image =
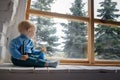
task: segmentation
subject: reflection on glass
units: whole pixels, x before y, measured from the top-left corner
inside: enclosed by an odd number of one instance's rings
[[[114,21],[118,21],[119,23],[120,19],[120,1],[116,0],[94,0],[95,3],[94,6],[95,11],[94,9],[95,13],[94,11],[95,15],[94,14],[95,18],[102,19],[103,20]]]
[[[36,24],[37,28],[36,46],[38,49],[43,45],[48,48],[46,49],[48,50],[46,54],[46,57],[58,58],[62,59],[61,58],[69,59],[67,58],[74,59],[84,59],[88,57],[86,57],[87,55],[87,24],[85,23],[81,23],[69,21],[63,19],[51,18],[53,19],[43,17],[33,16],[31,14],[30,19],[30,20],[34,22]]]
[[[87,15],[88,9],[88,0],[32,0],[31,7],[33,9],[45,11],[54,12],[58,13],[67,14],[81,16],[87,16],[88,14]]]
[[[95,41],[95,49],[94,47],[95,51],[95,58],[98,60],[120,60],[120,27],[114,26],[110,26],[100,25],[96,25],[95,28],[95,39],[94,37]]]

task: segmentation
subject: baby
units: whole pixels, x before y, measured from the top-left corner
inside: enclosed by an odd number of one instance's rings
[[[44,59],[44,52],[46,52],[46,48],[42,48],[41,50],[37,50],[34,48],[33,41],[31,40],[34,36],[35,38],[36,32],[36,28],[34,24],[29,21],[25,20],[25,21],[20,22],[18,26],[18,30],[20,34],[20,35],[12,40],[11,41],[9,45],[9,49],[11,56],[11,60],[14,65],[18,66],[33,67],[56,67],[58,65],[59,61],[57,60],[52,61]]]

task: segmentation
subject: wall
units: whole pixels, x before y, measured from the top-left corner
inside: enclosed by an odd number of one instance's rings
[[[15,37],[19,34],[17,30],[17,26],[20,21],[24,20],[25,14],[26,4],[27,0],[1,0],[0,3],[0,60],[1,64],[3,62],[10,62],[10,57],[9,53],[8,48],[9,41]]]

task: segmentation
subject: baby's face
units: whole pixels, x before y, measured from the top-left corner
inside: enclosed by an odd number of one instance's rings
[[[32,28],[28,29],[28,35],[30,38],[34,38],[32,37],[36,36],[36,28],[34,27],[30,27]]]

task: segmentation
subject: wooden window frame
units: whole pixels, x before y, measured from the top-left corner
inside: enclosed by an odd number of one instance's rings
[[[120,26],[120,22],[110,21],[103,20],[94,18],[94,0],[88,0],[88,17],[75,16],[73,15],[63,14],[51,12],[42,11],[38,10],[30,9],[31,0],[28,0],[27,4],[26,13],[26,20],[30,19],[29,18],[30,13],[31,14],[34,15],[47,17],[52,18],[60,18],[69,20],[74,21],[83,22],[87,22],[89,27],[88,28],[88,53],[87,51],[88,56],[88,60],[67,60],[69,59],[65,60],[67,59],[63,60],[60,60],[61,64],[68,64],[81,65],[79,64],[86,65],[94,65],[98,66],[96,65],[111,66],[120,66],[120,61],[113,61],[109,60],[111,61],[101,60],[96,61],[94,58],[94,23],[102,24],[103,25],[107,25],[111,26],[112,25],[116,26]]]

